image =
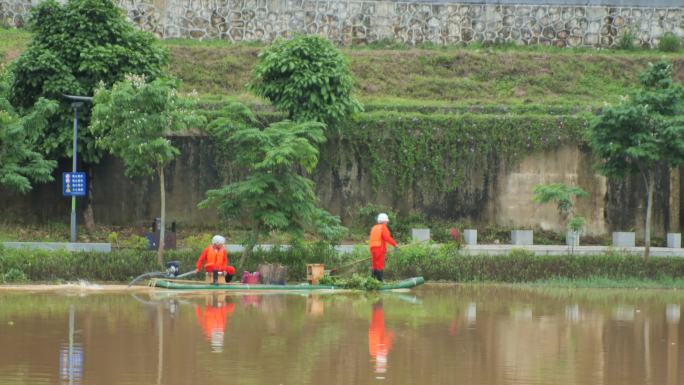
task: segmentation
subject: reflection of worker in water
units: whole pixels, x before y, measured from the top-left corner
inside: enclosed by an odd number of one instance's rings
[[[387,370],[387,363],[388,355],[393,343],[394,335],[393,331],[387,331],[385,327],[384,312],[383,306],[381,300],[373,305],[372,315],[368,333],[369,345],[369,352],[375,364],[375,373],[384,374]]]
[[[225,300],[220,300],[216,297],[212,297],[212,302],[205,305],[203,312],[199,304],[195,307],[198,322],[202,329],[205,336],[210,343],[213,351],[219,353],[223,351],[225,329],[227,321],[227,316],[233,312],[234,308],[234,304]]]

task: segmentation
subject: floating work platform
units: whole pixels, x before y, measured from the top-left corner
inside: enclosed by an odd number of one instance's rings
[[[208,290],[231,291],[305,291],[328,290],[350,290],[342,287],[329,285],[312,285],[307,283],[299,284],[280,285],[264,284],[253,284],[255,285],[237,283],[233,284],[221,284],[215,285],[202,282],[193,283],[192,281],[176,281],[169,279],[152,279],[149,286],[175,290]],[[409,289],[420,285],[424,283],[423,277],[414,277],[397,282],[383,285],[379,290]]]

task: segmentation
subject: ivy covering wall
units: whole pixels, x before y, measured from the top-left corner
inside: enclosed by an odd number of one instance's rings
[[[442,192],[450,192],[463,186],[474,170],[489,166],[494,162],[512,163],[535,151],[550,150],[566,144],[576,144],[581,143],[591,115],[586,113],[573,116],[555,116],[548,114],[518,114],[514,115],[414,113],[404,113],[388,111],[375,111],[361,115],[341,125],[340,151],[344,151],[358,159],[370,176],[375,189],[391,184],[394,189],[404,191],[417,184],[421,187],[433,189]],[[335,157],[332,153],[323,157]]]

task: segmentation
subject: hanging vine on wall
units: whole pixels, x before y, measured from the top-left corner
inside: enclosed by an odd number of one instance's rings
[[[417,183],[441,192],[448,192],[457,189],[467,180],[470,170],[483,166],[487,160],[495,157],[506,162],[515,162],[525,155],[536,151],[552,149],[564,144],[581,142],[590,114],[571,116],[530,115],[430,114],[375,111],[359,115],[353,120],[341,124],[342,139],[339,151],[351,152],[364,164],[360,166],[371,176],[372,184],[375,189],[391,186],[396,191],[406,191]]]
[[[476,114],[430,113],[376,110],[371,112],[361,113],[346,121],[338,123],[339,137],[329,138],[330,144],[321,155],[321,162],[344,174],[344,168],[351,168],[356,161],[360,173],[369,177],[373,190],[390,189],[399,195],[415,186],[439,193],[446,193],[473,187],[473,175],[486,169],[495,169],[501,161],[507,164],[516,163],[524,156],[533,152],[551,150],[563,145],[583,142],[583,135],[593,114],[589,112],[572,115],[559,115],[535,113],[505,114]],[[261,126],[272,120],[274,116],[270,110],[257,111],[255,118]],[[224,164],[224,171],[231,169]]]

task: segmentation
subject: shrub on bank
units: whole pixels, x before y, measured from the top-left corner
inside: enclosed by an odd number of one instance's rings
[[[437,246],[426,244],[414,244],[388,253],[386,275],[389,279],[397,279],[421,275],[428,280],[441,280],[461,282],[531,282],[559,278],[580,280],[601,277],[612,279],[669,279],[684,278],[684,258],[666,258],[654,257],[645,262],[640,256],[627,256],[615,253],[586,256],[565,255],[561,256],[536,256],[529,252],[521,249],[514,250],[506,256],[466,255],[454,243]],[[14,250],[0,249],[0,277],[10,276],[5,281],[19,277],[25,277],[31,281],[79,280],[126,282],[143,272],[158,271],[154,252],[116,251],[109,254],[59,251]],[[344,266],[351,262],[370,257],[366,248],[360,248],[353,254],[337,254],[332,247],[322,243],[296,243],[288,248],[277,247],[270,251],[256,250],[242,270],[255,271],[260,263],[280,263],[288,267],[290,281],[304,281],[306,273],[305,268],[306,263],[324,263],[327,269]],[[168,251],[166,260],[179,260],[183,273],[193,269],[200,250]],[[339,273],[365,272],[371,262],[363,262]],[[231,263],[236,265],[240,255],[230,255]]]
[[[110,253],[4,249],[0,247],[0,278],[8,272],[14,271],[13,276],[22,273],[31,281],[51,281],[60,280],[73,281],[81,279],[99,281],[127,282],[144,272],[161,271],[156,262],[156,252],[130,249],[117,250]],[[276,247],[269,251],[256,249],[242,270],[255,271],[260,263],[280,263],[288,267],[290,280],[304,280],[306,274],[305,263],[324,263],[328,266],[335,266],[354,256],[337,254],[331,246],[321,243],[294,243],[290,248]],[[198,257],[202,250],[171,250],[166,252],[166,261],[179,260],[182,272],[193,270]],[[240,254],[230,254],[229,259],[231,264],[237,265]]]
[[[388,258],[388,276],[395,278],[421,275],[428,280],[443,280],[463,282],[531,282],[552,278],[584,279],[598,276],[613,279],[635,278],[643,279],[684,278],[684,258],[663,258],[655,257],[645,262],[641,256],[624,255],[616,253],[610,253],[588,256],[567,255],[559,256],[535,256],[531,252],[521,249],[515,249],[506,256],[484,255],[465,255],[457,248],[447,245],[432,249],[424,245],[408,246]]]

